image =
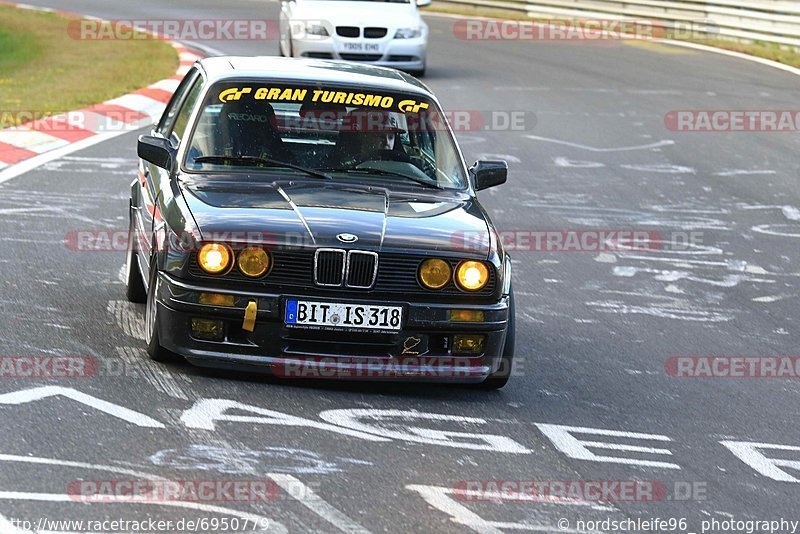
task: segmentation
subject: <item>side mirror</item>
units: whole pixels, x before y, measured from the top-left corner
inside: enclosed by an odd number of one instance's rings
[[[431,5],[431,0],[416,0],[416,5],[419,7],[425,7]]]
[[[148,136],[140,136],[138,142],[137,153],[140,158],[159,167],[167,170],[171,170],[174,162],[175,152],[168,140],[160,137]]]
[[[470,169],[470,173],[474,176],[475,188],[479,191],[503,184],[507,181],[508,171],[508,165],[506,161],[478,161]]]

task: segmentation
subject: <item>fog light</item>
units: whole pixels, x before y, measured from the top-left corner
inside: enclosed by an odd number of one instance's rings
[[[450,322],[482,322],[485,320],[485,316],[484,311],[480,310],[450,310]]]
[[[485,340],[485,335],[456,335],[453,339],[453,354],[479,354],[484,352]]]
[[[221,341],[224,337],[224,325],[222,321],[209,320],[205,319],[193,318],[191,320],[191,328],[193,337],[200,339],[216,341]]]
[[[212,293],[200,293],[199,298],[199,303],[203,305],[207,305],[225,307],[233,307],[235,303],[235,297],[232,295],[228,295]]]

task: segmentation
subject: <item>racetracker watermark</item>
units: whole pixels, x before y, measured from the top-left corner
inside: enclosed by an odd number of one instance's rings
[[[389,134],[411,132],[448,131],[451,127],[454,132],[499,131],[521,132],[533,130],[537,124],[537,117],[534,112],[523,110],[448,110],[441,112],[434,110],[420,110],[402,115],[402,124],[399,119],[388,116],[385,112],[357,109],[348,112],[343,104],[335,100],[335,94],[332,102],[324,102],[329,108],[322,107],[316,110],[303,110],[299,113],[252,113],[226,112],[227,119],[231,122],[245,124],[271,124],[277,131],[287,133],[297,131],[320,131],[333,134],[357,132],[362,133]]]
[[[84,503],[142,502],[152,503],[181,502],[206,503],[211,502],[232,502],[269,503],[278,499],[280,492],[279,486],[271,480],[262,480],[74,480],[67,485],[67,494],[71,500]]]
[[[619,230],[548,230],[524,229],[520,230],[505,230],[497,232],[497,238],[507,252],[572,252],[595,253],[603,252],[630,253],[654,251],[669,252],[688,251],[702,246],[705,233],[681,231],[665,232],[623,229]],[[288,232],[276,233],[260,231],[217,231],[201,235],[188,232],[179,234],[163,233],[156,236],[156,246],[158,250],[172,250],[184,252],[196,252],[206,243],[229,244],[233,249],[250,246],[256,246],[271,250],[294,249],[301,247],[315,247],[315,243],[307,233]],[[147,250],[144,244],[151,242],[152,236],[148,233],[136,231],[132,235],[126,230],[103,229],[99,230],[71,230],[64,236],[64,246],[72,252],[121,252]],[[487,231],[470,230],[452,232],[450,239],[452,246],[465,252],[473,252],[486,250],[494,236]]]
[[[564,41],[591,42],[621,40],[637,40],[707,38],[709,34],[718,34],[718,26],[706,20],[679,22],[669,22],[641,19],[594,19],[574,20],[568,19],[530,20],[507,20],[461,19],[453,24],[453,34],[457,39],[471,41]]]
[[[138,123],[149,117],[141,112],[110,106],[100,108],[72,111],[14,110],[0,110],[0,128],[15,127],[25,130],[46,133],[65,133],[87,131],[98,133],[136,130],[140,127]]]
[[[485,501],[496,502],[515,501],[569,503],[688,501],[703,501],[707,499],[707,482],[689,482],[684,481],[672,482],[639,480],[462,480],[454,486],[454,493],[460,501]]]
[[[93,377],[98,374],[98,367],[97,360],[88,356],[48,356],[44,355],[32,356],[15,356],[0,356],[0,379],[16,379],[25,378],[29,379],[74,378],[82,378]]]
[[[675,110],[667,113],[664,118],[664,123],[667,129],[677,132],[764,132],[787,133],[800,131],[800,110]]]
[[[665,363],[664,368],[667,375],[678,378],[759,378],[763,379],[800,378],[800,356],[672,356]]]
[[[349,380],[360,379],[396,381],[422,379],[479,379],[486,375],[486,368],[473,357],[433,356],[401,356],[391,360],[386,360],[385,356],[376,361],[377,358],[351,357],[347,358],[333,357],[315,357],[302,359],[291,359],[288,355],[286,361],[273,364],[270,369],[275,376],[288,379],[335,380]],[[510,376],[524,376],[524,359],[516,359],[510,372]],[[508,373],[505,360],[497,373]]]
[[[117,40],[123,41],[152,39],[218,41],[257,41],[276,40],[279,35],[279,23],[273,19],[133,19],[104,21],[83,19],[70,21],[67,27],[68,34],[72,39],[94,41]]]
[[[656,231],[629,229],[613,230],[609,229],[587,230],[542,230],[526,229],[524,230],[505,230],[497,232],[499,240],[507,252],[576,252],[593,253],[606,252],[627,253],[657,251],[678,251],[689,250],[702,244],[703,234],[699,232],[674,232],[664,233]],[[453,233],[451,239],[452,244],[466,250],[485,250],[492,235],[483,231],[462,231]]]

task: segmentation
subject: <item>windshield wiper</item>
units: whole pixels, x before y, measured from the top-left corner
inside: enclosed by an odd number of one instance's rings
[[[332,172],[350,173],[357,174],[370,174],[382,176],[390,176],[403,178],[430,188],[445,189],[436,182],[396,172],[378,169],[371,169],[367,168],[363,169],[341,168],[326,168],[321,170]]]
[[[301,171],[308,175],[328,180],[333,178],[329,174],[316,170],[297,165],[291,163],[273,159],[253,156],[241,155],[235,156],[209,155],[195,158],[193,162],[202,163],[211,163],[234,164],[238,163],[259,165],[271,167],[283,167]]]

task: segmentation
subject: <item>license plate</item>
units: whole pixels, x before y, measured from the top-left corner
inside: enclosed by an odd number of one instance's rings
[[[351,52],[380,52],[380,44],[372,44],[356,43],[346,42],[342,44],[344,50]]]
[[[286,306],[285,322],[287,325],[349,329],[384,330],[397,331],[401,329],[403,311],[402,307],[366,305],[308,301],[288,300]]]

